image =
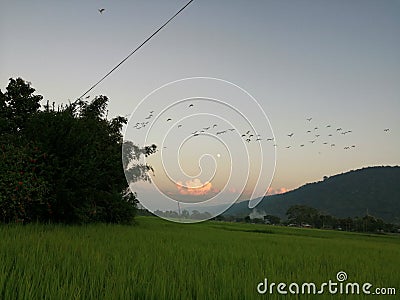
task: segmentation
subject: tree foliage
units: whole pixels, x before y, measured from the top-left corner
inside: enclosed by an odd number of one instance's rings
[[[71,223],[102,222],[131,223],[136,210],[136,196],[129,192],[121,159],[122,147],[130,163],[127,172],[135,173],[131,180],[149,180],[147,172],[152,170],[150,166],[134,163],[143,155],[150,155],[156,151],[156,145],[140,148],[130,142],[123,146],[121,131],[127,120],[121,116],[108,120],[106,114],[109,99],[104,96],[100,96],[89,102],[80,100],[71,104],[51,109],[48,104],[41,111],[40,104],[42,96],[34,94],[35,90],[26,82],[19,78],[11,79],[5,93],[0,92],[0,138],[2,159],[0,165],[0,217],[3,222],[14,222],[47,221]]]

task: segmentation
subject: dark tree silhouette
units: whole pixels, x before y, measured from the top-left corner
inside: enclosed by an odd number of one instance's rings
[[[38,220],[70,223],[103,222],[132,223],[136,208],[135,194],[129,193],[121,158],[123,142],[121,131],[127,119],[118,117],[108,120],[106,114],[108,98],[100,95],[90,102],[80,100],[68,105],[62,105],[57,110],[47,104],[44,109],[40,110],[41,95],[34,95],[35,89],[31,88],[30,84],[19,78],[10,80],[6,93],[0,92],[0,137],[3,159],[0,164],[0,219],[5,222],[21,221],[26,222]],[[134,164],[143,155],[150,155],[156,151],[156,145],[142,148],[135,146],[131,141],[124,145],[124,153],[136,153],[123,158],[132,161],[127,172],[135,172],[132,181],[149,180],[147,172],[152,170],[150,166],[142,164]]]

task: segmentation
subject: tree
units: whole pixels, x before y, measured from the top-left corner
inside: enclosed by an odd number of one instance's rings
[[[319,213],[317,209],[303,205],[293,205],[288,209],[286,214],[290,223],[302,224],[303,223],[313,224],[316,219],[317,218],[318,218]]]
[[[264,215],[264,220],[268,222],[270,223],[268,224],[275,225],[280,224],[281,219],[280,218],[280,217],[272,215],[266,215],[265,217]]]
[[[184,209],[181,214],[181,216],[185,219],[189,219],[190,218],[190,214],[188,210]]]
[[[3,176],[0,175],[0,194],[9,196],[0,198],[0,210],[4,221],[8,222],[23,217],[24,221],[38,220],[70,223],[103,222],[131,223],[136,210],[136,195],[129,192],[121,159],[122,148],[124,148],[124,159],[131,161],[126,171],[133,174],[131,181],[150,180],[147,172],[153,169],[145,164],[134,164],[143,155],[150,155],[156,151],[156,145],[141,148],[136,146],[131,142],[123,143],[121,131],[127,120],[121,116],[108,120],[106,116],[108,98],[104,96],[96,97],[92,102],[78,101],[55,110],[48,107],[39,111],[41,96],[33,94],[35,90],[29,84],[19,78],[15,80],[11,79],[6,93],[0,93],[0,117],[2,153],[8,159],[1,161],[0,168]],[[16,176],[17,172],[28,174],[23,183],[25,193],[17,197],[15,188],[21,183],[20,177]],[[13,159],[13,153],[22,152],[19,159]],[[4,129],[4,124],[11,124],[10,129]]]

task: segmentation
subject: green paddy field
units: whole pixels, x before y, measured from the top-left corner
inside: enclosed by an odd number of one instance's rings
[[[82,226],[48,225],[0,225],[0,299],[400,299],[400,237],[395,235],[376,235],[261,225],[217,222],[207,222],[196,224],[182,224],[165,221],[154,217],[138,217],[135,226],[109,225],[101,224]],[[322,283],[330,281],[339,283],[336,276],[339,271],[347,273],[347,279],[342,283],[371,283],[370,295],[356,295],[330,294],[326,286],[323,294],[280,295],[274,287],[272,293],[258,294],[257,285],[267,277],[268,283],[281,283],[292,284],[315,283],[319,291]],[[377,288],[386,293],[396,293],[396,295],[373,295]]]

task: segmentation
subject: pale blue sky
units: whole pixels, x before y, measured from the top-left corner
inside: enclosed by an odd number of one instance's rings
[[[291,189],[324,176],[370,165],[400,165],[399,149],[400,145],[400,1],[381,0],[295,1],[229,1],[195,0],[183,13],[93,91],[91,95],[105,94],[110,98],[110,116],[129,114],[148,93],[168,82],[192,76],[206,76],[220,78],[237,84],[256,98],[268,116],[275,134],[277,147],[277,167],[272,187]],[[44,98],[59,103],[77,98],[187,2],[158,0],[144,1],[2,1],[0,5],[0,88],[4,90],[10,77],[20,76],[31,83]],[[320,136],[312,145],[306,131],[319,126]],[[346,135],[336,134],[335,128],[353,131]],[[328,139],[329,129],[328,124],[332,125],[333,136]],[[101,16],[97,10],[103,6],[106,10]],[[163,105],[161,101],[154,106],[160,110]],[[346,151],[342,148],[352,145],[357,146]],[[306,121],[307,116],[314,119],[310,122]],[[293,131],[294,137],[286,137]],[[387,134],[384,128],[391,128]]]

